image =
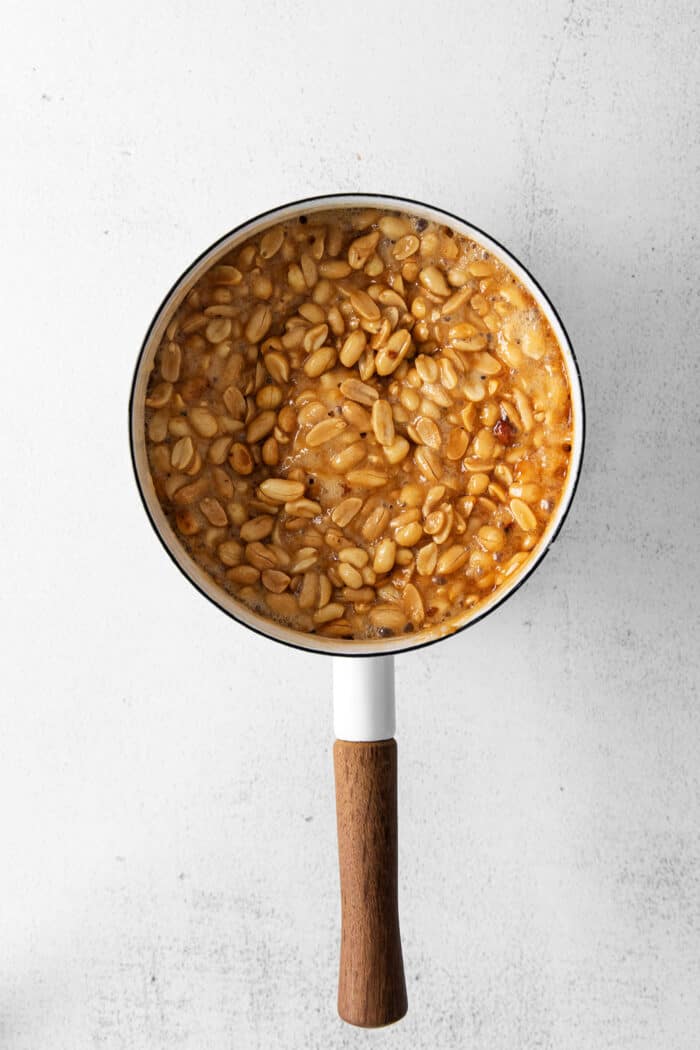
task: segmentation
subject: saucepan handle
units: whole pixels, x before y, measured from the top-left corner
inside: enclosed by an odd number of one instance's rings
[[[338,1011],[343,1020],[362,1027],[381,1027],[399,1020],[406,1013],[407,1003],[398,914],[397,790],[397,752],[394,729],[393,657],[359,659],[334,658],[335,739],[334,758],[342,914]]]

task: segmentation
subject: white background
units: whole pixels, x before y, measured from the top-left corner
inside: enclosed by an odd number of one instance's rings
[[[697,5],[576,0],[524,3],[163,2],[103,4],[66,0],[5,6],[2,87],[2,416],[0,578],[3,602],[0,749],[0,1045],[9,1050],[398,1047],[491,1050],[696,1050],[700,1020],[700,712],[697,706],[698,249],[700,143],[697,74],[700,16]],[[328,660],[274,646],[234,625],[192,589],[163,554],[138,501],[128,458],[126,408],[132,368],[149,318],[171,282],[201,249],[241,220],[285,200],[342,189],[416,196],[455,211],[501,239],[530,267],[557,304],[579,355],[588,402],[589,440],[580,491],[562,536],[534,578],[502,610],[453,641],[398,660],[402,923],[411,1012],[399,1026],[374,1035],[345,1027],[335,1016],[338,917]]]

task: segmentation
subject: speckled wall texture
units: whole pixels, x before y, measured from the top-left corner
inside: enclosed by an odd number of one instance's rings
[[[0,1045],[6,1050],[275,1050],[381,1046],[451,1050],[697,1050],[700,1026],[700,711],[698,707],[698,248],[700,140],[698,5],[557,0],[536,4],[235,2],[90,4],[44,2],[6,9],[2,66],[3,313],[0,562],[3,598],[0,760]],[[331,761],[330,667],[326,659],[283,650],[239,629],[196,594],[162,554],[138,502],[128,463],[125,418],[131,369],[150,314],[173,279],[199,250],[244,218],[286,199],[341,189],[395,192],[428,200],[462,214],[507,244],[547,288],[566,323],[581,362],[591,425],[584,473],[572,515],[540,571],[501,611],[453,641],[398,661],[402,921],[411,1012],[398,1027],[372,1034],[344,1027],[334,1015],[339,911]]]

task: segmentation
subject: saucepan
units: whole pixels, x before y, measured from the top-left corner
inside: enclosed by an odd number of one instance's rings
[[[129,418],[131,452],[137,484],[148,518],[167,553],[192,584],[224,613],[270,640],[330,657],[333,663],[334,755],[341,901],[340,969],[337,1011],[346,1022],[365,1027],[380,1027],[399,1020],[408,1009],[399,926],[397,844],[397,754],[395,736],[394,656],[431,644],[473,625],[513,595],[536,569],[559,534],[574,497],[581,469],[585,428],[584,403],[579,370],[569,338],[550,299],[525,267],[493,237],[456,215],[419,201],[377,194],[335,194],[301,200],[272,209],[236,227],[203,252],[176,281],[158,309],[148,329],[137,362],[130,399]],[[172,528],[158,500],[149,468],[145,435],[145,398],[155,355],[172,315],[203,273],[240,243],[271,226],[331,208],[375,208],[390,210],[442,224],[473,240],[505,265],[532,296],[559,343],[570,388],[573,423],[569,469],[559,503],[531,556],[488,600],[465,612],[447,630],[442,626],[428,632],[358,640],[301,633],[265,618],[223,590],[194,562]]]

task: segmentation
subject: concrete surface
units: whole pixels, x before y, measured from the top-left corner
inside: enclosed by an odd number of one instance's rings
[[[1,576],[3,597],[0,762],[0,1044],[8,1050],[397,1047],[490,1050],[697,1050],[700,1021],[700,848],[697,567],[699,110],[697,79],[698,5],[556,0],[539,4],[353,3],[48,4],[6,6],[2,65],[3,233]],[[557,303],[579,354],[591,425],[585,474],[566,530],[538,574],[501,612],[454,641],[399,661],[402,920],[411,1012],[399,1027],[375,1034],[345,1028],[334,1015],[338,924],[328,662],[268,645],[228,621],[189,587],[160,550],[136,497],[126,447],[126,400],[137,348],[153,310],[171,281],[200,249],[243,218],[288,198],[341,189],[394,191],[440,203],[493,232],[529,265]]]

